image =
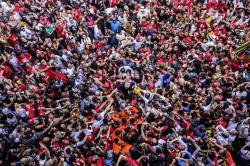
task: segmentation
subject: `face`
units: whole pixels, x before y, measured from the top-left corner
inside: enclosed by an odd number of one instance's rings
[[[157,139],[155,138],[153,138],[152,141],[153,144],[157,144]]]

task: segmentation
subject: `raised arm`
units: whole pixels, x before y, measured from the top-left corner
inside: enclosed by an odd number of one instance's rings
[[[120,166],[119,165],[122,160],[126,160],[126,156],[122,155],[120,155],[117,161],[116,166]]]
[[[141,135],[143,139],[143,140],[147,141],[147,138],[144,132],[144,124],[142,124],[141,129]]]

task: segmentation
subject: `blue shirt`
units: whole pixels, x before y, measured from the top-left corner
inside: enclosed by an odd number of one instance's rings
[[[172,79],[170,75],[168,74],[164,74],[166,75],[162,75],[160,78],[161,81],[163,85],[164,86],[168,85],[170,83]]]
[[[204,137],[206,133],[206,131],[202,132],[199,130],[200,128],[205,127],[203,124],[200,125],[195,128],[195,135],[199,137]]]
[[[190,112],[190,108],[187,106],[185,107],[184,108],[184,112]]]
[[[114,32],[119,29],[122,25],[119,21],[109,21],[110,25],[112,31]]]

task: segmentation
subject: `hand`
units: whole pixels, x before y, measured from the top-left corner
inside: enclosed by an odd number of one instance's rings
[[[216,143],[217,141],[215,139],[209,138],[209,141],[213,143]]]
[[[176,111],[172,111],[173,114],[177,114],[177,112]]]

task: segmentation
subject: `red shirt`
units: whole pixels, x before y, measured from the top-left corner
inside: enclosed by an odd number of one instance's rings
[[[147,21],[141,21],[140,25],[141,27],[145,27],[147,30],[148,28],[150,25],[151,24]]]
[[[19,44],[18,37],[16,35],[12,34],[8,36],[7,43],[12,47],[14,47]]]
[[[217,125],[220,125],[224,127],[225,129],[227,127],[228,123],[227,122],[223,120],[219,120],[218,122],[217,120]]]
[[[6,78],[10,78],[12,74],[11,68],[9,66],[6,65],[2,66],[2,68],[1,72],[2,72],[4,77]]]
[[[207,4],[207,8],[209,9],[214,7],[218,7],[216,6],[218,5],[216,0],[210,0]]]
[[[29,75],[33,73],[34,71],[33,67],[31,66],[29,66],[26,70],[26,71]]]
[[[117,5],[118,2],[119,4],[119,0],[111,0],[111,7],[113,7]]]
[[[108,138],[106,138],[105,141],[106,145],[103,150],[105,152],[106,152],[111,149],[111,144]],[[112,133],[112,132],[111,131],[111,133]]]
[[[58,36],[58,38],[61,38],[66,36],[66,32],[63,32],[63,30],[64,24],[59,24],[57,25],[55,30]]]
[[[238,71],[240,69],[239,65],[236,61],[230,62],[230,60],[227,64],[230,66],[233,71]]]
[[[194,137],[195,133],[192,129],[191,132],[189,129],[186,134],[188,135],[186,136]]]
[[[35,109],[33,105],[34,104],[26,104],[26,107],[29,117],[33,119],[33,118],[37,117],[35,115]]]
[[[80,15],[81,17],[81,12],[79,7],[78,9],[74,9],[72,13],[73,17],[76,21],[79,21]]]
[[[133,166],[139,166],[140,165],[137,161],[132,159],[128,157],[126,157],[127,163],[132,165]]]
[[[14,11],[19,12],[20,12],[20,6],[17,4],[16,6],[15,4]]]
[[[199,24],[200,31],[201,30],[202,31],[207,28],[207,27],[206,23],[202,22]]]
[[[97,161],[96,166],[104,166],[104,161],[102,157],[99,157]]]
[[[99,43],[95,43],[95,47],[96,49],[100,49],[103,48],[103,43],[101,42],[97,42]]]
[[[19,58],[18,56],[18,61],[21,65],[30,60],[31,56],[29,53],[23,53]]]
[[[27,87],[23,84],[22,84],[18,86],[18,89],[20,92],[25,90],[26,88]]]

